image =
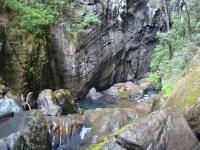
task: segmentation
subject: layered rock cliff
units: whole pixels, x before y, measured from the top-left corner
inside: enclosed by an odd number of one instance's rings
[[[49,88],[55,89],[62,88],[69,89],[76,97],[83,96],[88,92],[90,88],[94,87],[98,90],[105,90],[115,83],[126,81],[128,76],[133,79],[142,77],[149,69],[149,65],[153,49],[157,41],[155,36],[157,31],[161,30],[163,26],[162,21],[162,15],[160,9],[153,9],[148,6],[148,0],[108,0],[97,2],[94,0],[83,1],[77,0],[83,9],[76,15],[84,16],[86,11],[90,11],[98,13],[100,18],[100,22],[94,25],[89,26],[79,33],[77,39],[72,39],[69,32],[66,27],[68,17],[63,13],[59,20],[65,20],[65,29],[56,23],[50,25],[49,30],[45,32],[47,36],[35,36],[21,29],[15,32],[10,29],[2,32],[3,46],[1,53],[5,60],[1,59],[1,75],[8,85],[20,93],[23,91],[33,91],[37,93],[40,89]]]

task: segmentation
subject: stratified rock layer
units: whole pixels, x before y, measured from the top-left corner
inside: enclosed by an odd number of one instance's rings
[[[1,57],[7,60],[0,60],[0,74],[9,86],[19,93],[23,91],[32,91],[36,93],[46,88],[55,89],[65,88],[70,90],[75,97],[84,96],[93,86],[98,90],[105,90],[115,83],[126,81],[128,77],[133,79],[142,77],[148,70],[153,48],[157,41],[155,37],[156,32],[162,28],[162,19],[159,9],[150,9],[146,0],[108,0],[99,2],[91,1],[83,1],[81,0],[77,2],[81,4],[82,13],[76,14],[82,18],[87,11],[98,12],[100,20],[99,23],[86,27],[83,31],[78,34],[78,38],[72,38],[71,32],[57,24],[52,24],[46,34],[47,36],[42,35],[36,36],[21,29],[12,30],[12,28],[8,28],[6,32],[0,32],[0,35],[3,39],[3,46],[0,52]],[[67,14],[63,14],[60,18],[67,27],[69,18],[62,18]]]
[[[139,0],[128,0],[127,2],[124,0],[118,2],[118,0],[109,0],[105,3],[92,4],[95,11],[101,12],[100,15],[101,19],[99,24],[90,27],[80,34],[78,46],[75,46],[74,42],[69,40],[70,38],[67,32],[56,25],[51,26],[49,39],[51,42],[51,47],[50,51],[52,55],[52,59],[51,68],[54,70],[53,75],[57,80],[52,80],[57,82],[53,84],[56,87],[64,86],[65,88],[69,89],[76,95],[84,95],[90,88],[94,87],[98,90],[105,90],[115,83],[125,81],[130,74],[134,78],[139,78],[147,72],[149,68],[148,66],[152,54],[152,50],[156,42],[155,34],[159,29],[161,25],[160,21],[159,10],[152,11],[147,5],[147,1]]]

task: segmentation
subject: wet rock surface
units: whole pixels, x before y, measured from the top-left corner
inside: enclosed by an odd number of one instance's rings
[[[92,141],[89,143],[95,143],[102,137],[100,136],[104,136],[107,134],[111,132],[114,132],[118,130],[125,125],[133,121],[134,120],[138,119],[139,116],[137,112],[131,109],[125,108],[106,108],[102,109],[90,110],[84,112],[84,114],[86,118],[86,122],[90,124],[92,128],[91,134],[90,136],[92,137],[88,137]]]
[[[48,115],[60,115],[62,111],[61,107],[55,104],[56,103],[56,99],[54,95],[53,96],[53,91],[49,89],[45,89],[47,90],[43,90],[39,95],[37,101],[39,110],[40,108],[41,110],[43,113],[43,114]]]
[[[61,115],[61,113],[65,115],[70,113],[74,113],[78,112],[78,107],[75,103],[75,101],[73,97],[72,96],[69,91],[62,89],[57,90],[53,92],[53,90],[47,89],[45,90],[43,90],[39,95],[37,100],[38,108],[46,115],[53,115],[51,116]]]
[[[93,100],[97,100],[99,99],[104,95],[102,93],[98,92],[97,91],[95,88],[94,88],[90,89],[90,90],[86,96],[86,98]]]
[[[119,129],[123,126],[138,118],[138,115],[134,110],[122,108],[107,108],[105,109],[101,108],[103,109],[89,110],[84,112],[84,114],[75,114],[64,116],[47,116],[45,117],[48,125],[51,144],[52,148],[56,150],[61,149],[71,149],[76,150],[85,149],[88,145],[92,143],[96,143],[101,137],[111,132],[117,131]]]
[[[1,98],[0,99],[0,115],[2,115],[9,112],[18,112],[22,111],[22,110],[18,104],[17,105],[16,101],[6,96]]]
[[[5,141],[4,140],[0,140],[0,149],[3,150],[8,150],[8,148]]]
[[[133,125],[126,129],[122,132],[118,134],[120,136],[127,140],[131,141],[140,145],[149,150],[163,150],[168,149],[173,150],[171,149],[182,150],[190,150],[198,146],[199,142],[190,128],[187,122],[182,115],[172,109],[168,108],[168,109],[158,111],[151,114],[144,119],[140,121],[137,125]],[[115,150],[120,150],[124,149],[116,143],[114,142],[109,142],[109,143],[105,145],[102,149],[106,150],[117,149]],[[113,138],[113,141],[115,141],[115,138]]]
[[[85,123],[85,118],[83,115],[79,114],[73,114],[75,115],[71,115],[56,117],[46,117],[47,122],[49,127],[49,133],[50,137],[51,145],[53,149],[71,149],[76,150],[80,149],[80,144],[83,137],[84,139],[84,133],[81,138],[81,135],[80,135]]]
[[[43,115],[38,111],[31,111],[33,112],[29,112],[25,113],[26,112],[17,113],[11,118],[7,121],[6,122],[0,123],[0,137],[2,138],[0,142],[0,147],[7,148],[9,150],[34,149],[33,150],[39,149],[43,150],[47,150],[49,149],[48,138],[48,129],[43,117]]]
[[[148,81],[145,82],[146,86],[145,86],[139,81],[138,80],[139,84],[134,83],[130,81],[128,82],[122,83],[118,83],[112,86],[112,87],[105,91],[99,92],[95,90],[97,89],[92,88],[88,94],[86,98],[81,101],[79,101],[79,106],[84,109],[106,108],[114,108],[118,107],[123,108],[131,108],[139,112],[144,114],[149,112],[160,108],[160,96],[156,94],[158,93],[158,92],[152,84]]]

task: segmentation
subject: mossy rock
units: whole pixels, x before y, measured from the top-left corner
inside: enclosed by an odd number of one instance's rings
[[[48,126],[43,116],[40,111],[36,111],[32,113],[34,114],[34,116],[32,120],[30,122],[25,130],[23,131],[22,132],[18,140],[16,141],[15,150],[40,150],[46,150],[50,149],[50,146],[48,134]]]
[[[178,81],[177,82],[174,87],[172,94],[169,99],[164,106],[164,107],[168,106],[173,107],[179,111],[182,112],[184,112],[196,103],[196,101],[200,95],[200,49],[197,54],[193,60],[188,68],[188,71],[186,75]]]
[[[60,89],[55,91],[54,90],[53,94],[56,99],[56,104],[62,107],[62,115],[64,115],[76,113],[78,112],[78,107],[73,96],[71,95],[70,91],[64,89]]]
[[[128,99],[130,95],[130,92],[125,90],[121,91],[119,91],[119,97],[123,99]]]

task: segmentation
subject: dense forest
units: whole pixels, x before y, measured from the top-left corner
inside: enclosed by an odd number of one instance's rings
[[[0,150],[196,150],[200,149],[200,12],[200,0],[195,0],[0,0]]]

